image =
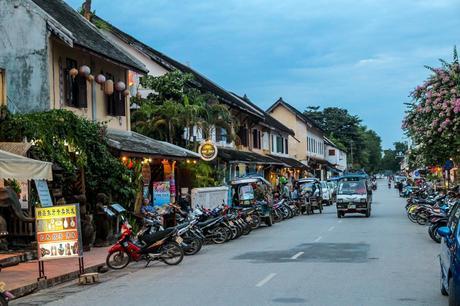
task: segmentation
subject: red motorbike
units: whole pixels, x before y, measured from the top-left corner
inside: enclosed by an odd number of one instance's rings
[[[133,233],[132,228],[128,222],[123,222],[121,230],[121,235],[117,243],[110,248],[106,261],[107,266],[113,269],[123,269],[132,261],[147,260],[146,267],[151,262],[156,260],[161,261],[169,265],[178,265],[183,259],[184,253],[180,245],[182,238],[178,236],[176,228],[171,228],[161,231],[150,233],[149,227],[144,228],[136,235],[136,239],[133,238]]]

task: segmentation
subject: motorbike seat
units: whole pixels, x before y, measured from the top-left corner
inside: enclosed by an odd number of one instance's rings
[[[161,231],[155,232],[151,234],[146,235],[143,240],[148,245],[152,244],[167,237],[177,229],[173,228],[168,228],[168,229]]]
[[[216,218],[212,218],[203,222],[201,222],[197,223],[197,226],[202,227],[204,227],[208,225],[213,223],[214,222],[221,217],[214,217]]]

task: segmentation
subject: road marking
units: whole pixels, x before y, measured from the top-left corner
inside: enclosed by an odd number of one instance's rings
[[[335,227],[336,226],[331,226],[328,230],[328,231],[332,231]]]
[[[314,241],[315,242],[317,242],[321,240],[323,238],[321,236],[317,237]]]
[[[299,252],[290,258],[293,260],[294,260],[301,256],[301,255],[305,253],[303,252]]]
[[[276,273],[272,273],[270,274],[259,282],[259,283],[256,284],[256,287],[261,287],[265,285],[267,283],[277,275]]]

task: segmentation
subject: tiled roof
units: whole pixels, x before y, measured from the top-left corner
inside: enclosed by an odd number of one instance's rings
[[[322,132],[324,132],[324,130],[313,120],[304,114],[288,103],[283,100],[281,96],[274,104],[267,109],[267,112],[271,112],[276,106],[281,105],[285,106],[288,109],[303,121],[310,124],[314,127]]]
[[[285,163],[277,159],[272,158],[268,156],[263,155],[253,152],[241,151],[230,149],[222,148],[218,148],[218,156],[223,159],[231,163],[242,163],[259,164],[274,165],[287,166]]]
[[[146,67],[141,63],[128,55],[105,37],[97,28],[62,0],[31,0],[63,27],[65,28],[66,32],[70,32],[72,35],[73,44],[92,51],[98,54],[99,56],[108,58],[114,61],[127,66],[139,72],[147,72]]]
[[[295,135],[294,131],[283,124],[279,121],[273,117],[267,112],[260,108],[249,99],[246,94],[242,97],[232,92],[231,93],[231,94],[245,101],[253,107],[260,111],[260,112],[264,114],[264,120],[265,124],[269,126],[293,136]]]
[[[128,153],[140,154],[160,158],[176,158],[180,159],[185,158],[201,158],[198,154],[194,152],[178,146],[162,141],[156,140],[132,131],[123,131],[111,129],[107,129],[107,137],[109,146],[123,152]]]

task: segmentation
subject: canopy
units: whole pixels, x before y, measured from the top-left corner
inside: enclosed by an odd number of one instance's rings
[[[1,150],[0,151],[0,179],[35,180],[52,180],[52,163],[32,159],[11,153]]]

